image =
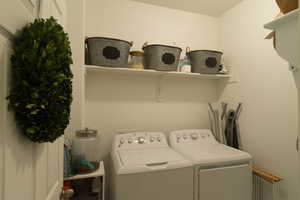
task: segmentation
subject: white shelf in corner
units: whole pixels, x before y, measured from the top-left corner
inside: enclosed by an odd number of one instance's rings
[[[100,161],[99,167],[95,172],[84,174],[79,174],[71,177],[65,178],[64,177],[64,181],[76,180],[80,179],[93,178],[97,177],[101,177],[105,176],[104,162],[102,161]]]
[[[218,80],[225,80],[230,78],[230,75],[216,74],[211,75],[209,74],[190,73],[174,72],[167,72],[151,70],[142,70],[126,68],[117,68],[105,67],[89,65],[85,65],[86,74],[92,73],[103,72],[113,73],[128,74],[146,75],[153,76],[161,76],[180,77],[187,77],[203,79]]]
[[[297,9],[283,16],[278,18],[267,24],[264,27],[271,30],[276,31],[276,49],[279,55],[290,63],[291,65],[300,67],[299,66],[299,52],[300,54],[299,45],[299,13],[300,9]]]

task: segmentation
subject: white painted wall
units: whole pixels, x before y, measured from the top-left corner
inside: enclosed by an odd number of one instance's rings
[[[101,158],[108,154],[111,147],[111,140],[114,134],[118,130],[158,130],[167,131],[184,128],[209,128],[207,105],[207,101],[217,101],[216,84],[212,81],[206,81],[179,79],[173,79],[167,80],[162,85],[162,94],[164,101],[160,103],[156,102],[155,95],[155,91],[157,80],[155,77],[149,77],[123,76],[109,73],[101,74],[91,74],[86,77],[86,123],[89,127],[99,129],[101,134]],[[101,36],[121,38],[135,42],[133,49],[140,49],[145,41],[156,43],[171,44],[175,42],[184,49],[188,45],[195,49],[201,48],[206,49],[219,49],[219,19],[210,17],[146,4],[125,0],[88,0],[86,7],[86,33],[90,36]]]
[[[87,98],[86,106],[87,126],[99,129],[101,134],[101,147],[100,151],[102,157],[109,153],[111,146],[111,140],[115,132],[121,130],[134,130],[163,131],[167,132],[172,130],[190,128],[209,128],[207,105],[207,101],[216,101],[216,86],[213,81],[185,80],[180,81],[173,79],[167,80],[163,85],[163,89],[162,93],[164,101],[160,103],[155,101],[155,90],[157,79],[153,77],[138,77],[126,75],[108,74],[109,73],[101,74],[100,73],[87,76]]]
[[[88,0],[86,7],[86,32],[88,36],[105,36],[125,39],[126,40],[135,42],[133,49],[140,49],[145,42],[155,43],[172,44],[176,41],[176,44],[184,49],[189,45],[193,49],[219,49],[219,22],[218,18],[209,17],[204,15],[195,14],[178,10],[165,8],[127,0]]]
[[[72,53],[73,64],[71,67],[74,76],[73,81],[73,100],[71,108],[71,118],[70,123],[65,132],[67,137],[71,138],[75,133],[75,131],[84,128],[85,121],[84,114],[85,98],[84,74],[84,67],[83,69],[84,61],[84,49],[85,29],[85,1],[79,0],[67,0],[68,11],[67,16],[68,20],[67,21],[67,32],[68,32],[71,45]]]
[[[263,39],[269,32],[263,28],[264,24],[272,20],[278,12],[277,6],[274,1],[249,0],[244,0],[243,2],[224,14],[221,18],[221,35],[222,47],[225,53],[226,64],[230,65],[239,82],[226,87],[222,96],[221,100],[236,103],[240,101],[244,103],[244,109],[240,121],[243,145],[246,151],[253,155],[255,166],[282,176],[284,179],[280,187],[279,200],[295,200],[299,199],[299,170],[297,153],[295,147],[295,142],[297,135],[297,93],[292,73],[288,71],[288,63],[280,58],[272,47],[272,41]]]

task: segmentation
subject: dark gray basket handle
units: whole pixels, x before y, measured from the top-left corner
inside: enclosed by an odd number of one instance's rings
[[[143,45],[142,49],[146,48],[148,46],[148,42],[145,42]]]

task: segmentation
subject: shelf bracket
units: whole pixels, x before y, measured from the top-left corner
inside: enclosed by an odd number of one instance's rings
[[[164,75],[159,75],[158,78],[156,85],[155,96],[156,94],[156,101],[159,102],[163,102],[162,93],[162,87],[164,80]]]

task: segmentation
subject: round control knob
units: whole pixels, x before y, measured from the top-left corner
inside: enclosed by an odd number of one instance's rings
[[[151,136],[153,137],[150,137],[150,142],[154,142],[155,141],[155,137]]]
[[[161,137],[159,135],[157,138],[158,143],[159,142],[161,141]]]
[[[131,144],[133,143],[133,139],[132,138],[128,138],[128,143]]]
[[[186,140],[188,138],[187,135],[183,135],[183,139]]]
[[[181,138],[181,136],[179,135],[176,136],[177,142],[178,144]]]
[[[192,135],[191,133],[191,138],[194,140],[198,139],[198,134],[197,133],[193,133]]]
[[[138,143],[140,144],[144,144],[145,142],[145,138],[143,137],[138,137]]]
[[[124,144],[125,142],[124,138],[121,138],[120,140],[120,144]]]

